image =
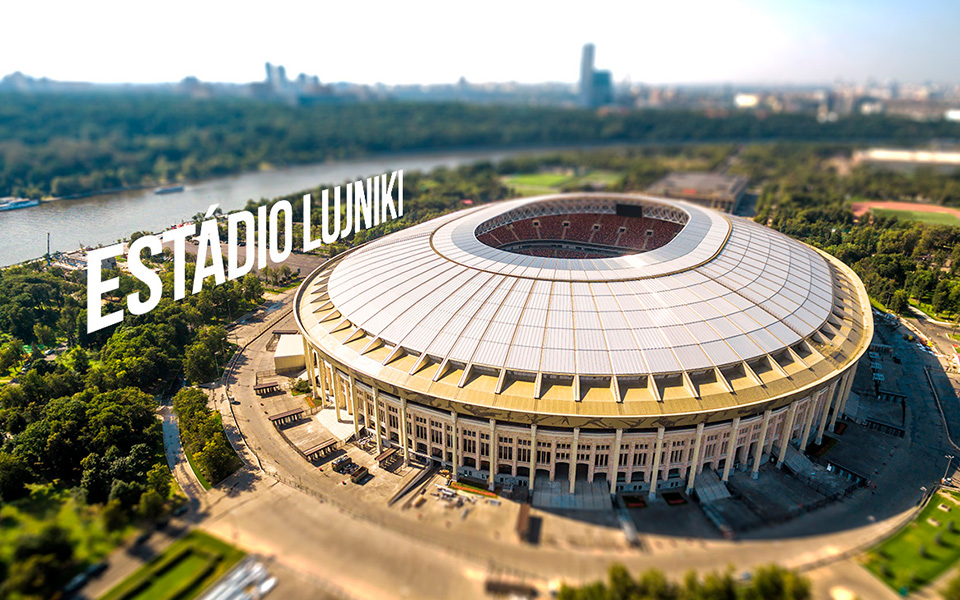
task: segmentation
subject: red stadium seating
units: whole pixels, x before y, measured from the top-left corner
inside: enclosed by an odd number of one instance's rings
[[[640,218],[618,216],[611,214],[572,213],[567,215],[547,215],[515,221],[478,236],[479,241],[493,247],[511,246],[510,251],[528,255],[558,258],[599,258],[648,251],[661,247],[670,242],[682,228],[681,224],[644,217]],[[593,249],[580,247],[576,242],[599,246]],[[536,242],[530,246],[515,247],[526,241]]]

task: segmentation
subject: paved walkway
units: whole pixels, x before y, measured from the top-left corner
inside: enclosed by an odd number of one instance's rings
[[[249,381],[265,359],[263,334],[293,320],[288,310],[292,289],[265,319],[234,328],[235,339],[244,347],[226,381],[241,404],[229,403],[226,386],[211,391],[216,407],[221,411],[228,437],[247,466],[205,495],[197,526],[255,552],[261,552],[310,581],[324,581],[327,591],[339,596],[440,598],[481,596],[482,581],[492,573],[526,578],[545,588],[547,580],[562,577],[570,581],[587,581],[602,577],[611,561],[621,562],[635,570],[656,567],[678,576],[688,569],[724,569],[733,556],[742,570],[775,561],[789,567],[810,567],[819,597],[836,597],[833,592],[850,588],[862,598],[885,598],[868,573],[844,558],[880,537],[899,528],[913,513],[913,482],[928,479],[928,462],[944,452],[940,419],[927,419],[936,409],[933,399],[921,397],[911,409],[909,439],[913,442],[880,473],[879,487],[892,493],[897,511],[875,512],[888,496],[875,497],[866,489],[847,500],[767,531],[757,539],[734,542],[644,534],[644,551],[587,544],[577,549],[562,545],[523,546],[511,537],[501,538],[500,528],[473,528],[469,519],[465,525],[420,522],[416,515],[399,512],[362,499],[362,490],[334,485],[289,447],[266,420],[258,401],[247,394]],[[560,516],[544,514],[543,531],[590,527]],[[906,359],[904,367],[914,369],[937,364],[932,355]],[[191,487],[189,473],[181,468],[177,478],[182,486]],[[925,459],[910,469],[900,463],[915,461],[918,451]]]
[[[205,491],[195,473],[187,460],[180,441],[178,422],[171,406],[165,405],[159,410],[162,420],[164,447],[168,464],[175,479],[180,487],[194,506],[201,500]]]

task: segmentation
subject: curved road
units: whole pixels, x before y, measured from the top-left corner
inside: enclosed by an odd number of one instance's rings
[[[931,488],[942,474],[944,453],[950,450],[932,393],[917,393],[908,411],[908,431],[897,451],[876,474],[877,494],[861,489],[849,499],[753,535],[751,539],[734,542],[645,534],[647,551],[589,547],[578,553],[560,548],[521,546],[510,531],[478,531],[455,523],[449,528],[417,521],[416,516],[344,495],[334,478],[322,476],[277,434],[250,391],[258,369],[270,368],[271,356],[264,350],[270,335],[255,339],[240,356],[229,386],[240,402],[231,408],[224,400],[223,389],[214,392],[228,431],[249,466],[207,495],[199,526],[252,550],[264,552],[294,570],[329,581],[359,597],[394,597],[405,592],[419,598],[473,597],[481,594],[481,581],[490,573],[506,573],[540,583],[555,578],[586,582],[603,576],[610,562],[616,561],[638,570],[654,566],[678,575],[691,568],[699,570],[723,569],[733,561],[741,570],[776,561],[785,566],[810,568],[819,591],[847,584],[865,597],[882,598],[890,592],[872,578],[863,578],[846,558],[898,527],[913,514],[921,484]],[[942,368],[933,356],[916,350],[897,333],[887,335],[903,360],[904,377],[895,378],[903,393],[913,394],[924,383],[913,375],[927,367],[942,375]],[[544,514],[544,532],[567,526],[568,520]],[[289,315],[270,326],[252,325],[253,329],[287,328],[293,318]],[[245,340],[254,337],[242,331],[238,334]],[[266,473],[259,473],[257,457]]]

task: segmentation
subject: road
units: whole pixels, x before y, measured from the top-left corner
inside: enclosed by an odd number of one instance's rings
[[[748,570],[773,562],[796,568],[808,568],[818,598],[841,598],[848,593],[864,598],[884,598],[887,590],[867,572],[846,558],[882,535],[895,530],[912,514],[921,485],[932,486],[943,473],[943,454],[950,450],[933,396],[916,375],[928,367],[946,402],[957,404],[937,358],[904,340],[900,329],[878,330],[902,360],[903,375],[891,377],[891,384],[911,399],[904,445],[874,477],[879,491],[861,490],[848,499],[740,541],[695,539],[646,534],[646,551],[596,546],[574,550],[546,545],[526,546],[493,530],[421,521],[417,516],[349,496],[334,478],[322,475],[294,451],[266,419],[261,405],[251,391],[256,371],[272,367],[271,355],[265,351],[271,329],[292,327],[292,315],[287,311],[292,291],[281,297],[284,305],[234,330],[243,350],[227,383],[238,404],[227,403],[226,387],[212,390],[215,405],[223,414],[226,431],[246,464],[242,470],[209,492],[204,492],[178,460],[171,460],[177,480],[189,495],[198,497],[198,509],[189,519],[198,527],[271,559],[284,573],[297,575],[291,585],[307,595],[354,598],[479,598],[486,576],[507,576],[524,579],[544,589],[549,581],[561,578],[571,582],[585,582],[603,577],[610,562],[619,562],[636,571],[656,567],[678,577],[688,570],[724,570],[734,556],[737,569]],[[571,526],[571,520],[545,514],[543,528],[547,533]],[[179,445],[170,421],[165,417],[165,444],[175,458]]]
[[[344,509],[333,488],[281,438],[264,417],[262,409],[249,391],[257,370],[269,367],[269,354],[264,351],[268,335],[252,342],[241,358],[229,385],[241,403],[231,406],[244,439],[261,460],[266,477],[250,471],[240,476],[251,478],[237,486],[244,490],[212,506],[201,526],[226,537],[234,536],[242,547],[265,548],[281,563],[367,597],[391,597],[404,584],[419,598],[446,597],[455,590],[466,598],[478,594],[478,582],[490,572],[513,572],[541,583],[561,576],[574,582],[601,578],[610,562],[619,561],[636,570],[657,567],[678,575],[691,568],[703,571],[725,568],[733,555],[740,570],[772,562],[794,567],[832,563],[810,571],[818,589],[850,589],[861,597],[873,597],[874,579],[861,576],[846,560],[836,560],[899,526],[912,513],[922,485],[932,486],[942,474],[944,452],[950,451],[932,395],[910,377],[893,377],[899,391],[912,397],[908,415],[908,431],[901,448],[874,477],[879,491],[860,490],[851,498],[738,542],[695,540],[651,536],[656,551],[641,553],[592,549],[582,553],[522,546],[473,531],[448,530],[413,521],[383,507],[361,502]],[[919,351],[893,330],[886,336],[902,358],[904,373],[922,373],[925,366],[937,372],[936,357]],[[357,541],[390,537],[389,551],[380,552]],[[293,323],[290,315],[270,327],[285,328]],[[423,577],[418,568],[429,563],[431,577]],[[560,525],[546,516],[544,530]],[[282,478],[292,485],[272,483],[270,476]],[[338,545],[330,540],[352,540]]]

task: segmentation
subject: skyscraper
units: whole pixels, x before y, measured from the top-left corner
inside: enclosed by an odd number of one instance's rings
[[[594,106],[594,46],[591,42],[583,46],[581,59],[580,78],[579,82],[581,103],[585,106]]]

